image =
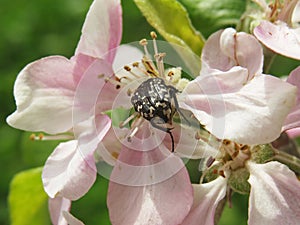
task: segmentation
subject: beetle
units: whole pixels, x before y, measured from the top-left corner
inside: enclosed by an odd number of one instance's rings
[[[174,152],[174,139],[171,131],[174,127],[168,127],[165,125],[172,125],[173,116],[179,108],[179,107],[176,95],[179,91],[174,87],[170,85],[166,85],[165,81],[161,78],[156,77],[154,78],[150,78],[140,84],[133,94],[131,98],[131,102],[136,112],[137,112],[144,118],[150,122],[152,126],[165,132],[169,134],[171,138],[172,144],[172,152]]]

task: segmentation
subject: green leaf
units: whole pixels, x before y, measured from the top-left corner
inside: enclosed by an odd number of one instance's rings
[[[192,21],[195,27],[200,31],[201,31],[204,36],[207,37],[214,32],[220,29],[225,28],[231,26],[235,26],[239,23],[239,19],[245,11],[247,1],[243,0],[179,0],[186,8],[190,15]]]
[[[10,186],[9,201],[9,205],[11,221],[11,225],[46,225],[50,224],[47,205],[48,199],[47,195],[44,191],[42,184],[41,177],[42,168],[36,168],[32,169],[18,173],[13,179]]]
[[[187,12],[185,8],[178,2],[174,0],[135,0],[135,2],[149,23],[151,25],[168,41],[190,50],[190,52],[183,51],[183,54],[180,49],[178,51],[181,56],[187,64],[194,75],[198,74],[200,70],[200,59],[196,56],[200,56],[204,45],[205,41],[201,34],[197,31],[196,31],[192,25]]]

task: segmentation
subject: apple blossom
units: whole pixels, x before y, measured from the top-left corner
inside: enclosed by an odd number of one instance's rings
[[[229,139],[236,142],[246,144],[261,144],[268,143],[279,137],[283,123],[288,113],[295,103],[296,91],[295,87],[271,75],[264,75],[262,72],[263,59],[262,48],[256,39],[252,36],[243,32],[237,33],[233,28],[229,28],[213,33],[207,41],[202,54],[202,68],[199,76],[194,80],[189,83],[183,91],[183,99],[179,99],[180,106],[186,110],[190,110],[199,121],[207,130],[220,139]]]
[[[261,225],[269,223],[274,224],[297,224],[299,220],[299,193],[300,183],[294,172],[289,169],[286,165],[274,161],[270,162],[259,163],[255,162],[255,157],[256,151],[265,151],[262,147],[241,146],[237,151],[237,145],[231,142],[225,141],[220,150],[225,151],[232,157],[228,162],[224,160],[226,156],[222,159],[217,159],[210,171],[214,176],[219,175],[217,178],[207,183],[194,184],[194,202],[191,210],[189,214],[185,219],[183,224],[214,224],[215,209],[222,199],[229,193],[228,190],[233,190],[239,193],[247,194],[250,192],[249,200],[248,225]]]
[[[60,56],[51,56],[36,61],[26,66],[17,77],[14,90],[16,100],[17,110],[6,119],[10,125],[20,129],[36,132],[44,132],[51,135],[30,136],[34,139],[66,139],[70,141],[60,143],[46,161],[43,171],[42,177],[45,190],[50,197],[49,206],[52,222],[56,224],[82,224],[68,212],[71,205],[71,200],[76,200],[84,195],[89,189],[96,179],[96,167],[94,155],[95,151],[100,154],[101,159],[108,159],[104,157],[107,149],[111,150],[117,138],[122,138],[112,133],[111,120],[105,113],[113,108],[114,99],[123,88],[119,90],[118,85],[123,85],[120,78],[115,77],[115,70],[120,68],[120,63],[124,66],[137,61],[136,55],[142,57],[139,51],[127,46],[118,48],[121,36],[121,12],[120,1],[109,1],[95,0],[91,6],[82,29],[82,34],[74,55],[70,60]],[[188,174],[181,160],[168,152],[169,156],[161,168],[172,168],[165,178],[164,174],[160,179],[161,183],[156,182],[149,184],[156,190],[153,202],[154,206],[161,206],[156,212],[158,222],[166,223],[176,214],[176,223],[180,223],[187,214],[192,203],[192,190]],[[179,198],[181,193],[180,205],[169,213],[158,217],[165,210],[164,206],[172,207],[173,203],[168,200]],[[123,189],[118,189],[119,184],[111,185],[112,192],[108,197],[109,199],[120,198],[118,192]],[[145,159],[153,157],[162,160],[166,159],[155,151],[143,154]],[[118,208],[114,207],[112,202],[109,206],[112,220],[115,221],[118,214]],[[114,149],[115,152],[108,152],[111,157],[115,157],[119,154],[118,149]],[[142,220],[134,215],[127,214],[128,219]],[[127,130],[132,138],[140,133]],[[130,198],[123,198],[123,202],[116,201],[120,204],[127,204]],[[165,202],[161,202],[156,196],[166,196]],[[139,196],[141,200],[148,199],[146,193]],[[127,191],[136,190],[133,186],[127,185]],[[147,205],[142,210],[141,216],[146,213]],[[127,152],[123,142],[122,144],[123,152]],[[143,190],[146,184],[142,184],[139,189]],[[145,149],[144,142],[142,142],[141,150]],[[100,147],[107,144],[105,151]],[[179,182],[182,186],[172,187]],[[152,174],[154,178],[160,173]],[[133,163],[139,160],[134,157]],[[115,158],[110,163],[115,164]],[[121,96],[118,101],[123,102]],[[176,83],[180,84],[180,78]],[[170,192],[173,187],[174,193]]]
[[[225,197],[227,191],[232,190],[239,193],[246,194],[250,192],[249,213],[248,224],[296,224],[299,219],[298,211],[299,205],[298,191],[300,184],[295,174],[284,165],[278,162],[267,162],[274,159],[275,152],[270,146],[260,145],[274,140],[280,135],[283,125],[299,122],[293,119],[288,120],[297,109],[298,105],[294,106],[296,95],[296,89],[293,85],[299,86],[297,73],[298,68],[291,73],[288,83],[277,78],[262,73],[263,57],[262,48],[254,37],[245,33],[238,33],[230,27],[212,35],[207,41],[202,53],[202,68],[200,76],[186,86],[187,91],[191,100],[187,100],[181,106],[192,111],[197,119],[213,134],[218,137],[212,142],[221,144],[214,146],[216,152],[214,161],[208,162],[199,184],[194,184],[194,201],[191,211],[182,224],[215,224],[215,210],[220,201]],[[215,132],[212,121],[221,121],[219,118],[228,114],[231,121],[223,130],[224,134]],[[211,114],[208,110],[204,113],[200,111],[207,104],[209,110],[220,107],[222,114]],[[244,103],[251,105],[246,112],[242,112]],[[276,86],[281,89],[279,93],[274,92]],[[201,92],[206,93],[206,99],[200,96]],[[222,90],[223,98],[216,97]],[[281,99],[281,95],[286,95],[285,100]],[[223,124],[227,124],[227,118],[225,117]],[[217,88],[213,89],[211,84],[215,84]],[[204,179],[208,183],[202,183]],[[240,114],[235,114],[236,110]],[[258,109],[262,106],[263,110]],[[222,100],[224,105],[220,104]],[[241,131],[237,132],[240,127]]]

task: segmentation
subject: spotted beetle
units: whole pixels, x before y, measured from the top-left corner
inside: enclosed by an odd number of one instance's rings
[[[174,87],[170,85],[166,85],[163,79],[159,78],[150,78],[145,81],[136,89],[131,98],[131,102],[133,105],[136,112],[140,113],[141,116],[150,122],[152,126],[156,128],[166,132],[170,135],[172,143],[172,152],[174,152],[174,139],[171,131],[173,128],[166,127],[164,124],[172,125],[172,120],[175,113],[179,108],[178,102],[176,96],[179,91]]]

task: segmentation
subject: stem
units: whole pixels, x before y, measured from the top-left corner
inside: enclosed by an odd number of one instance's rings
[[[274,159],[286,165],[292,170],[298,174],[300,174],[300,159],[285,152],[280,151],[276,149],[274,149],[275,154]]]

